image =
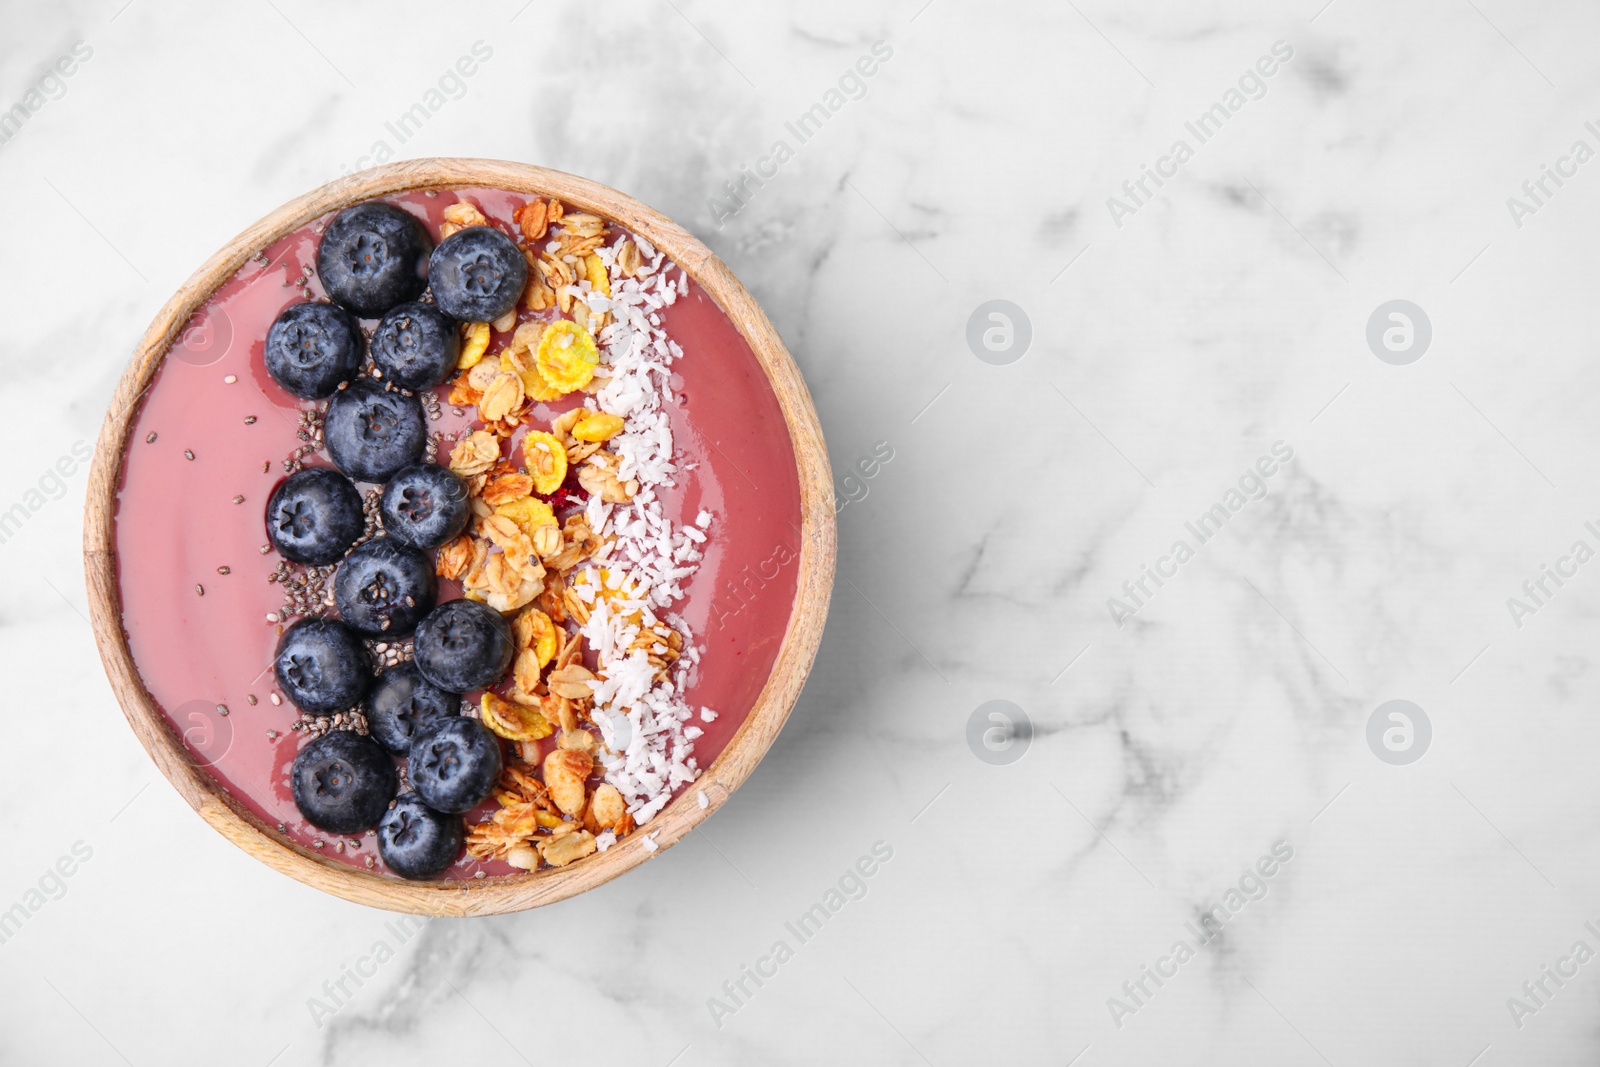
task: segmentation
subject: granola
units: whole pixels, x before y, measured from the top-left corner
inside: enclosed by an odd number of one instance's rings
[[[467,710],[502,741],[507,760],[493,794],[495,811],[466,828],[467,854],[530,871],[576,863],[645,826],[680,789],[700,776],[692,745],[699,732],[680,694],[699,653],[683,621],[670,611],[699,562],[711,516],[702,512],[689,524],[669,520],[657,495],[678,469],[667,415],[669,367],[683,352],[663,330],[661,311],[689,292],[686,275],[647,241],[551,197],[530,197],[513,212],[509,225],[460,195],[443,209],[439,240],[472,227],[492,227],[519,249],[529,268],[519,299],[494,322],[462,322],[453,371],[441,390],[460,415],[471,412],[473,428],[437,439],[438,456],[466,485],[469,517],[465,529],[438,548],[433,563],[438,578],[458,583],[463,595],[508,616],[515,645],[509,670]]]

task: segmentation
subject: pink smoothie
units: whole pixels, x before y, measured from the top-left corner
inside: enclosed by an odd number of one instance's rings
[[[266,620],[283,605],[280,587],[267,580],[280,558],[267,551],[263,517],[267,496],[284,476],[283,459],[295,448],[298,413],[316,404],[291,397],[267,377],[263,361],[264,336],[278,313],[301,298],[297,281],[312,267],[323,218],[265,249],[266,264],[252,259],[216,291],[169,353],[147,393],[129,438],[117,502],[116,543],[124,625],[144,684],[194,759],[264,823],[294,841],[362,869],[377,852],[374,837],[339,838],[301,820],[289,790],[288,770],[305,738],[289,730],[299,713],[286,701],[274,706],[272,660],[281,626]],[[667,405],[683,470],[660,496],[670,519],[689,524],[702,509],[714,514],[703,562],[674,609],[684,617],[705,652],[684,699],[718,713],[695,743],[697,765],[708,769],[737,731],[768,677],[787,624],[796,588],[800,502],[795,459],[780,409],[760,366],[737,329],[707,293],[691,281],[688,296],[662,312],[666,331],[683,349]],[[496,224],[513,234],[512,212],[526,196],[477,188],[461,190]],[[423,219],[437,241],[441,210],[457,197],[442,190],[387,198]],[[518,873],[505,864],[462,859],[441,877]],[[457,416],[438,389],[443,417],[428,428],[449,434],[471,426],[470,415]],[[533,409],[539,429],[581,396]],[[308,289],[319,300],[324,295],[314,275]],[[495,334],[491,356],[511,335]],[[328,464],[319,452],[307,464]]]

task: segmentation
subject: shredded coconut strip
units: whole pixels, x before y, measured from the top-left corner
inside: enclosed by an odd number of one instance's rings
[[[615,599],[598,598],[582,633],[598,659],[600,679],[593,683],[595,716],[607,748],[600,756],[608,782],[620,790],[637,824],[644,825],[669,802],[675,789],[697,779],[700,772],[692,753],[700,728],[687,725],[694,713],[680,695],[684,684],[702,655],[683,619],[667,610],[684,596],[682,585],[698,568],[712,515],[701,511],[692,525],[678,526],[666,518],[656,488],[673,486],[678,471],[670,423],[662,402],[670,397],[670,366],[684,351],[661,329],[659,311],[689,292],[687,276],[642,238],[634,237],[644,260],[634,278],[625,277],[616,265],[620,243],[598,250],[610,276],[612,296],[605,299],[580,281],[578,296],[596,311],[610,310],[614,321],[600,332],[601,361],[611,376],[594,400],[601,410],[623,417],[624,429],[610,444],[619,459],[618,480],[636,479],[641,487],[629,504],[611,505],[592,495],[587,506],[587,522],[598,533],[615,537],[598,561],[608,571],[607,589],[629,591]],[[658,679],[645,651],[630,649],[641,628],[657,625],[664,616],[685,638],[681,655],[665,682]]]

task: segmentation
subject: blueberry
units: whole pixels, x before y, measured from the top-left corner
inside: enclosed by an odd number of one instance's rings
[[[376,742],[350,731],[332,731],[311,742],[296,756],[290,774],[292,791],[297,807],[309,823],[330,833],[353,834],[371,827],[382,818],[399,785],[395,764]]]
[[[384,536],[379,536],[359,546],[347,556],[337,572],[334,585],[335,601],[341,620],[360,633],[375,637],[399,637],[411,632],[422,617],[434,607],[437,593],[437,584],[431,560],[421,552]]]
[[[460,333],[456,322],[433,305],[408,302],[388,312],[379,324],[372,339],[371,348],[374,361],[386,380],[413,391],[431,388],[445,382],[454,371],[460,353]]]
[[[332,469],[312,467],[296,472],[278,484],[269,498],[266,510],[266,532],[271,543],[284,558],[297,563],[321,566],[338,561],[363,532],[365,520],[361,495],[347,477]]]
[[[440,243],[430,258],[429,281],[437,306],[455,319],[468,322],[492,322],[515,308],[527,282],[528,264],[523,253],[512,240],[499,231],[488,226],[474,226],[462,229]]]
[[[398,469],[420,460],[426,444],[425,419],[420,402],[416,398],[389,391],[370,379],[358,379],[336,395],[329,404],[324,421],[324,439],[330,456],[339,469],[357,481],[383,482]]]
[[[371,736],[393,755],[405,757],[416,732],[423,724],[436,718],[459,715],[460,696],[440,689],[424,679],[414,663],[406,662],[382,671],[365,704],[365,713]]]
[[[378,848],[383,861],[394,873],[409,879],[429,879],[450,866],[460,854],[464,841],[463,821],[459,815],[442,813],[429,807],[414,791],[401,795],[383,816],[378,828]]]
[[[302,302],[292,305],[283,311],[269,328],[264,350],[265,367],[274,381],[291,394],[306,399],[325,398],[358,373],[363,361],[363,338],[357,322],[343,309],[328,303]]]
[[[324,715],[352,708],[366,695],[372,683],[372,669],[366,647],[356,633],[338,620],[309,616],[290,627],[279,640],[275,654],[274,671],[279,686],[295,706],[311,714]]]
[[[436,548],[461,533],[469,520],[468,487],[462,478],[447,468],[431,464],[417,464],[394,473],[384,488],[380,502],[380,512],[386,532],[397,541],[425,550]]]
[[[363,318],[377,317],[397,305],[417,298],[427,285],[425,268],[432,245],[424,226],[408,212],[384,202],[368,202],[343,210],[326,229],[317,251],[317,272],[330,299]]]
[[[430,807],[442,812],[461,813],[469,811],[487,799],[500,777],[503,764],[499,740],[475,718],[453,717],[437,719],[424,725],[413,741],[407,760],[408,777],[418,796]]]
[[[491,685],[503,675],[511,661],[514,649],[509,626],[499,613],[475,600],[459,599],[441,605],[428,614],[417,627],[414,645],[416,663],[425,678],[448,692],[465,693]]]

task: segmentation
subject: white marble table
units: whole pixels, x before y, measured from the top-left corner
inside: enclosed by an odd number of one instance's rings
[[[26,118],[0,147],[8,459],[0,473],[5,772],[0,774],[0,910],[23,906],[0,950],[0,1062],[23,1064],[627,1063],[632,1064],[1593,1064],[1600,1053],[1600,729],[1592,648],[1600,627],[1600,549],[1593,372],[1600,168],[1600,95],[1591,54],[1600,12],[1575,0],[1285,3],[792,3],[650,0],[579,6],[505,0],[449,16],[436,4],[9,2],[0,13],[0,108],[21,102]],[[166,296],[224,240],[288,197],[376,158],[475,154],[540,163],[597,177],[658,207],[705,237],[761,299],[808,375],[840,479],[877,452],[840,515],[840,579],[817,667],[787,730],[751,782],[701,830],[633,875],[530,915],[413,925],[318,894],[257,864],[203,825],[161,779],[121,719],[92,648],[78,558],[86,447],[135,340]],[[990,700],[1024,710],[1032,736],[991,725]],[[1010,332],[973,312],[991,299],[1020,307]],[[1416,305],[1408,320],[1368,319],[1393,299]],[[478,46],[471,78],[448,73]],[[818,903],[827,922],[791,928]]]

